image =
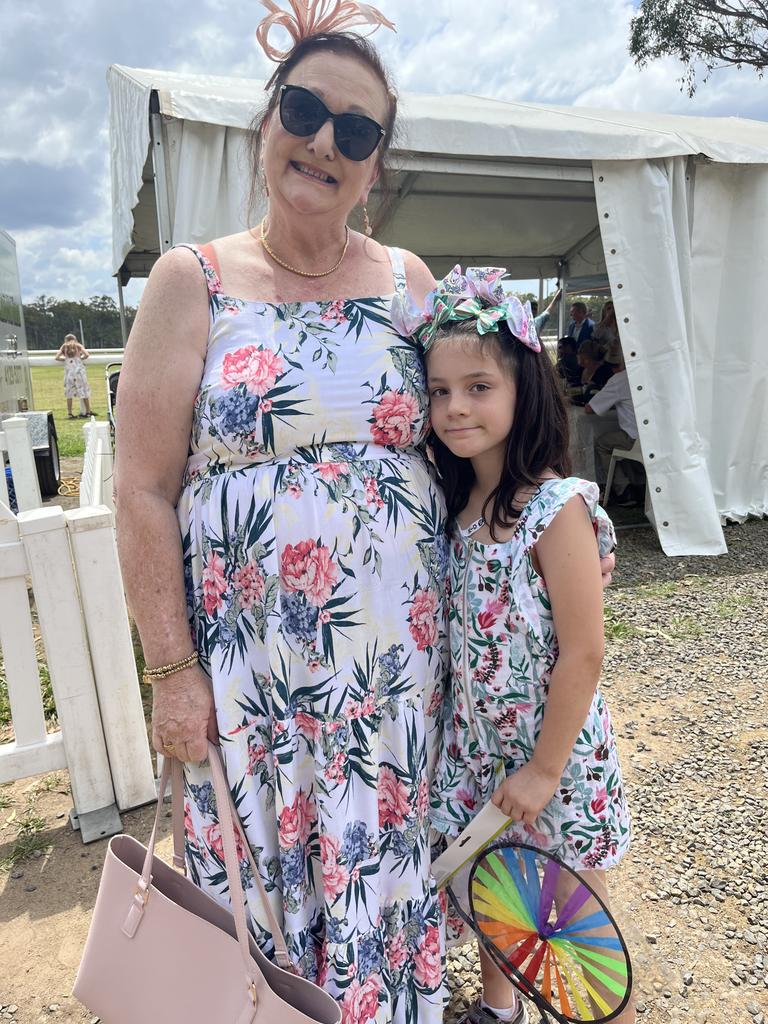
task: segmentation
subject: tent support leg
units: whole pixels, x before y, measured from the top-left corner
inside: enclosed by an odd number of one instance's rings
[[[117,275],[117,286],[122,342],[124,349],[127,343],[127,325],[125,311],[123,288],[120,274]]]
[[[159,246],[161,255],[167,251],[172,245],[172,235],[165,147],[165,135],[163,127],[162,115],[151,108],[150,119],[150,128],[153,164],[156,206],[159,237]]]
[[[562,294],[558,307],[558,338],[564,337],[565,332],[566,301],[568,264],[565,260],[558,261],[559,281],[559,285],[562,290]]]

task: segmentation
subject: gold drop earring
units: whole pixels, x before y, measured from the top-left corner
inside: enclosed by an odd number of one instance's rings
[[[262,161],[261,168],[261,172],[264,184],[264,192],[267,199],[270,197],[270,192],[264,164]]]
[[[363,223],[364,231],[365,235],[369,237],[372,235],[373,231],[369,218],[367,208],[364,204],[362,208],[363,212]]]

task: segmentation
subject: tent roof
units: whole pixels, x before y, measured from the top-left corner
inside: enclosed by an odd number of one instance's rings
[[[463,157],[578,161],[642,159],[701,153],[714,161],[730,163],[768,163],[768,123],[738,118],[712,118],[541,105],[463,95],[404,94],[401,101],[401,116],[405,129],[400,147],[412,153],[450,154]],[[114,65],[111,72],[131,82],[140,90],[158,90],[161,113],[177,118],[246,129],[263,95],[263,84],[255,80],[203,75],[182,75],[164,71],[135,69]]]
[[[386,219],[377,225],[377,239],[416,251],[439,277],[455,263],[506,266],[513,278],[558,277],[561,260],[567,259],[569,278],[605,278],[592,169],[593,161],[620,161],[700,155],[717,162],[768,163],[768,124],[731,118],[714,119],[553,107],[460,95],[440,96],[405,94],[401,102],[401,134],[392,159],[395,200]],[[109,72],[113,194],[113,273],[124,267],[133,276],[146,276],[160,252],[149,126],[150,98],[154,92],[168,132],[167,174],[174,197],[172,241],[196,241],[243,229],[246,220],[233,212],[247,191],[244,167],[231,165],[221,181],[213,167],[222,161],[220,132],[234,135],[246,128],[264,98],[263,83],[254,80],[137,69],[114,65]],[[187,202],[179,202],[178,176],[185,175]],[[190,201],[189,189],[198,190],[207,188],[204,208],[199,195]]]

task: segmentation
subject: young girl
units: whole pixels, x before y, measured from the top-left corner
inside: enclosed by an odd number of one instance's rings
[[[84,417],[91,417],[90,396],[90,389],[84,365],[84,361],[89,358],[89,353],[73,334],[68,334],[54,359],[64,362],[64,390],[69,418],[78,418],[72,413],[73,398],[83,399],[85,407]]]
[[[597,485],[569,476],[567,417],[549,358],[541,350],[528,309],[501,288],[502,269],[468,270],[464,277],[457,266],[428,299],[427,320],[414,332],[425,349],[436,462],[445,488],[449,517],[453,522],[450,574],[451,679],[432,801],[432,824],[452,840],[490,800],[515,822],[506,835],[557,855],[606,899],[603,871],[617,864],[629,846],[630,829],[615,741],[608,711],[598,688],[603,652],[603,611],[599,555],[614,547],[613,527],[598,507]],[[526,1013],[511,985],[481,951],[483,1001],[465,1017],[466,1022],[526,1021]],[[635,1019],[631,1006],[615,1019],[625,1024]]]

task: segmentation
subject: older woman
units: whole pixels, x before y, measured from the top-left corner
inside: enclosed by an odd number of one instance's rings
[[[145,290],[122,370],[118,437],[119,545],[128,594],[149,668],[182,665],[154,685],[153,742],[158,750],[186,761],[187,866],[194,880],[214,898],[228,902],[219,826],[204,758],[206,735],[220,738],[229,781],[263,878],[284,918],[288,947],[298,969],[341,1000],[347,1021],[437,1022],[443,1018],[443,971],[440,909],[429,873],[428,798],[444,672],[444,508],[420,448],[428,427],[427,394],[416,346],[394,333],[389,317],[390,300],[407,285],[421,302],[434,281],[425,265],[411,253],[388,249],[346,226],[351,212],[364,201],[381,170],[395,121],[396,99],[374,48],[357,36],[333,34],[303,39],[277,70],[254,143],[270,202],[261,229],[224,237],[201,249],[177,247],[158,260]],[[258,940],[269,950],[271,944],[255,894],[249,901]]]
[[[396,115],[396,98],[376,51],[361,38],[325,28],[320,35],[302,32],[269,84],[269,102],[254,132],[254,170],[263,175],[270,211],[259,229],[167,252],[155,266],[144,294],[122,368],[118,435],[119,545],[128,593],[150,671],[171,666],[154,686],[153,741],[158,750],[185,761],[187,862],[192,878],[212,897],[228,903],[221,837],[206,764],[206,735],[220,741],[234,799],[299,972],[323,985],[341,1002],[348,1023],[435,1024],[442,1019],[444,991],[443,939],[438,898],[430,878],[427,815],[446,658],[444,621],[445,565],[444,507],[423,453],[429,413],[422,366],[415,345],[395,333],[388,312],[395,293],[408,287],[420,303],[434,282],[428,269],[414,254],[384,247],[346,226],[383,169]],[[255,894],[248,890],[255,935],[268,952],[272,944]]]

